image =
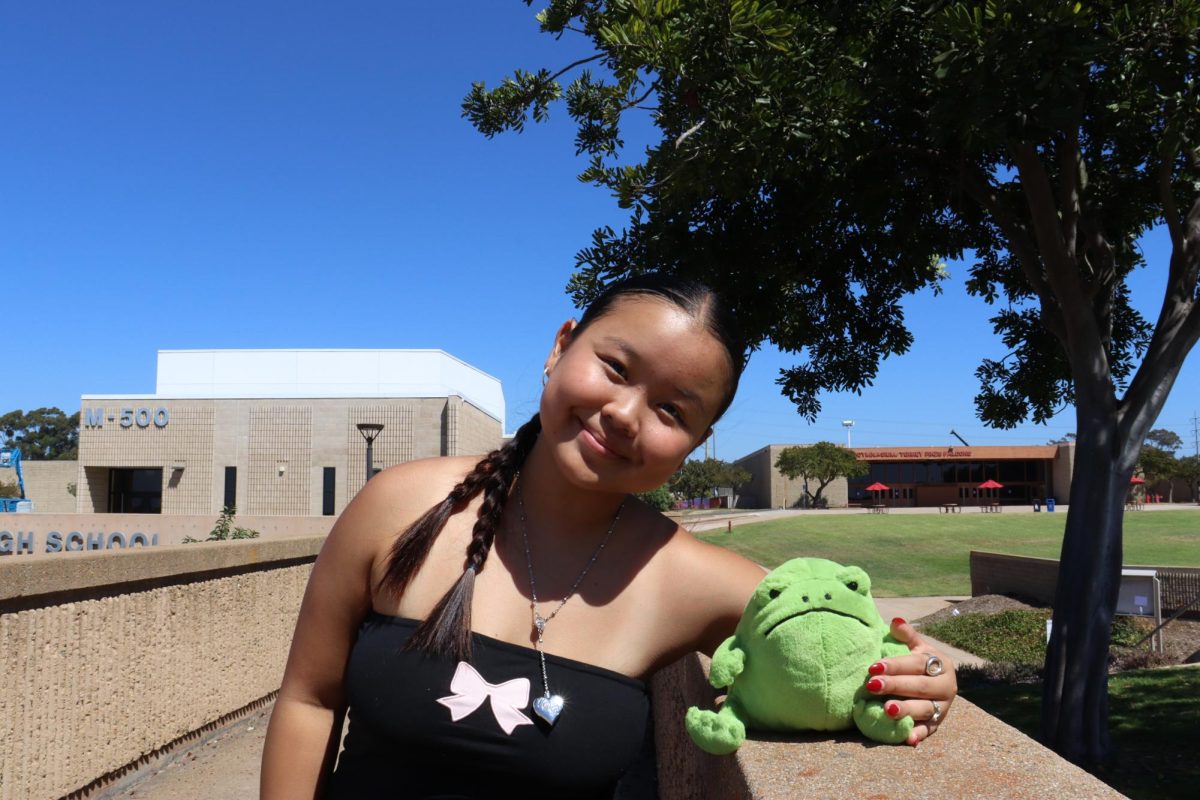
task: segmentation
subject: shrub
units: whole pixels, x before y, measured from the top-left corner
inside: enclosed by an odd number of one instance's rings
[[[233,526],[233,517],[236,512],[235,508],[227,505],[220,514],[216,523],[205,541],[221,541],[233,539],[245,539],[258,538],[260,534],[255,530]],[[182,543],[193,543],[202,541],[192,537],[185,537]]]

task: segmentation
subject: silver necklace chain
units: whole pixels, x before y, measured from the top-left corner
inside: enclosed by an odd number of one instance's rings
[[[549,723],[553,724],[561,710],[565,701],[560,696],[552,695],[549,686],[544,648],[544,634],[546,626],[552,621],[576,592],[584,579],[604,549],[616,526],[622,512],[625,500],[623,499],[605,535],[596,548],[567,593],[549,616],[543,617],[538,610],[538,599],[530,546],[527,531],[526,517],[521,482],[517,483],[517,495],[519,514],[519,522],[526,558],[529,577],[531,599],[530,606],[537,635],[536,646],[540,661],[544,691],[544,696],[534,703],[534,711]]]

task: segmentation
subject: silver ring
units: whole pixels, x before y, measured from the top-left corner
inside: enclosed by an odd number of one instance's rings
[[[940,704],[936,701],[931,700],[933,707],[933,713],[930,719],[932,723],[936,724],[940,722],[942,717],[941,708]]]
[[[942,661],[937,655],[929,655],[925,664],[924,672],[927,676],[934,677],[938,676],[944,673],[945,669]]]

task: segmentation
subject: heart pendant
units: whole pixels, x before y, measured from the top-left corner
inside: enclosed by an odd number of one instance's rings
[[[532,705],[534,712],[547,723],[551,725],[555,723],[563,708],[565,703],[564,699],[558,695],[546,695],[535,699]]]

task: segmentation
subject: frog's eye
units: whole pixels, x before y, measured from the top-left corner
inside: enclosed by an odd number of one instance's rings
[[[847,588],[853,591],[857,591],[859,587],[857,581],[851,581],[846,584]]]
[[[774,588],[776,589],[771,589],[768,593],[769,598],[772,600],[777,598],[781,593],[780,589]]]

